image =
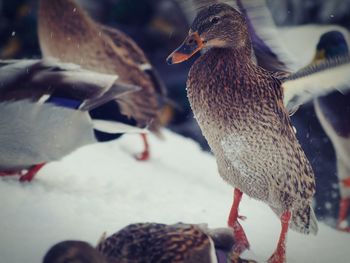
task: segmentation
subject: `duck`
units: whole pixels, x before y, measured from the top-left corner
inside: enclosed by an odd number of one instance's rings
[[[44,257],[43,263],[62,263],[70,260],[75,262],[94,263],[132,263],[151,262],[155,263],[166,262],[173,263],[177,262],[186,263],[222,263],[231,262],[231,247],[235,241],[231,230],[227,228],[223,228],[209,229],[206,224],[190,224],[180,223],[169,225],[157,223],[135,223],[127,226],[107,238],[105,233],[101,238],[98,244],[95,248],[86,242],[70,240],[61,242],[50,248]],[[239,259],[241,263],[256,263],[254,260]]]
[[[167,59],[168,64],[181,63],[200,51],[206,50],[193,64],[188,75],[187,86],[187,94],[194,114],[203,134],[216,158],[219,173],[224,180],[234,187],[234,198],[227,224],[232,228],[237,241],[234,250],[237,256],[249,248],[249,242],[239,221],[240,217],[238,210],[243,193],[255,199],[265,202],[281,220],[281,232],[276,249],[267,262],[273,263],[286,262],[286,236],[289,228],[304,234],[317,234],[318,228],[317,220],[312,207],[312,201],[315,191],[315,182],[313,170],[297,139],[289,117],[290,110],[310,99],[306,94],[310,93],[315,96],[324,92],[330,92],[329,79],[335,71],[339,73],[339,87],[348,82],[349,57],[325,62],[321,65],[301,70],[291,75],[281,74],[268,71],[257,65],[245,17],[233,7],[224,3],[208,5],[200,9],[191,26],[188,37],[184,41]],[[322,88],[315,89],[315,85]]]
[[[123,82],[141,87],[141,90],[123,97],[123,101],[119,102],[120,108],[116,114],[120,115],[125,119],[129,119],[131,123],[142,126],[146,124],[149,125],[149,130],[160,136],[160,112],[166,96],[166,92],[165,87],[157,72],[152,66],[144,53],[132,39],[122,32],[117,29],[105,26],[93,21],[85,11],[73,0],[40,0],[38,12],[38,31],[40,47],[44,57],[55,57],[64,62],[77,64],[86,69],[108,74],[117,74]],[[144,151],[136,158],[139,160],[148,160],[151,156],[146,134],[142,134],[144,146]],[[99,116],[105,113],[99,112]]]
[[[349,174],[350,168],[349,164],[350,148],[348,141],[350,136],[348,128],[349,124],[348,118],[350,109],[350,96],[348,92],[341,92],[336,90],[331,93],[323,96],[316,97],[312,100],[317,118],[325,132],[331,140],[336,156],[337,172],[341,199],[339,205],[338,220],[337,218],[336,228],[341,231],[350,232],[350,228],[347,225],[346,221],[350,204],[350,183]],[[304,65],[296,63],[282,41],[279,41],[275,25],[271,19],[271,15],[264,2],[257,3],[243,0],[236,0],[238,6],[242,14],[246,16],[249,21],[249,30],[254,43],[254,52],[258,65],[268,70],[289,72],[302,67]],[[316,30],[325,32],[319,35],[318,43],[316,43],[316,53],[313,59],[307,66],[316,65],[325,61],[349,55],[348,43],[346,39],[350,37],[349,33],[346,29],[339,26],[326,26],[327,31],[318,29]],[[297,87],[286,90],[286,98],[289,99],[288,93],[299,88]],[[290,113],[294,113],[302,103],[298,105],[294,105]],[[268,34],[264,28],[265,27],[269,28]],[[268,50],[268,55],[261,51]],[[309,29],[305,25],[302,30]],[[330,87],[334,87],[334,80]],[[260,17],[264,17],[264,19],[256,19]]]
[[[341,198],[339,206],[339,211],[337,223],[337,229],[346,232],[350,232],[350,227],[346,226],[346,220],[348,216],[350,201],[350,118],[350,93],[342,93],[338,91],[335,91],[328,95],[316,98],[314,104],[316,115],[326,133],[332,142],[336,155],[337,173],[339,181],[339,186]],[[349,54],[349,49],[345,37],[340,31],[334,30],[322,34],[316,48],[316,53],[311,64],[319,63],[327,59],[333,58]]]
[[[129,94],[139,91],[140,87],[121,82],[117,75],[99,73],[83,69],[79,65],[63,63],[55,59],[37,59],[31,60],[23,59],[21,60],[0,60],[0,142],[2,146],[0,150],[0,176],[21,175],[20,181],[25,182],[32,181],[35,175],[46,163],[59,160],[80,147],[98,142],[98,137],[95,132],[111,134],[116,133],[144,133],[146,130],[122,122],[118,119],[113,119],[112,114],[110,119],[100,119],[92,117],[92,111],[113,105],[118,109],[118,101]]]

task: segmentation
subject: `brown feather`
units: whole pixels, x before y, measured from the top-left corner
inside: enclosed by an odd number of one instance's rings
[[[141,91],[125,96],[119,103],[123,114],[129,117],[133,117],[140,126],[150,124],[150,129],[156,131],[159,129],[159,112],[160,106],[157,91],[148,74],[142,71],[132,55],[127,56],[124,48],[117,46],[110,36],[105,33],[98,24],[93,21],[73,0],[41,0],[39,7],[39,33],[40,45],[44,56],[56,57],[65,62],[70,62],[78,64],[87,69],[103,73],[116,74],[120,77],[120,81],[135,85],[142,87]],[[130,43],[131,39],[125,40]],[[136,44],[132,45],[137,48]],[[141,61],[145,58],[140,58]]]

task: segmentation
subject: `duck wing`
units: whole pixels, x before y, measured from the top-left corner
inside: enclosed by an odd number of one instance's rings
[[[290,75],[281,82],[283,82],[282,86],[284,91],[284,104],[289,111],[298,107],[320,96],[326,95],[336,90],[340,91],[342,93],[347,93],[350,89],[350,55],[343,56],[325,60],[317,63],[312,64]]]
[[[294,72],[302,67],[294,59],[280,39],[277,27],[268,8],[265,0],[235,0],[237,6],[240,12],[246,17],[249,31],[251,38],[255,56],[258,65],[270,71],[281,71]]]
[[[94,118],[95,110],[102,110],[106,107],[110,107],[108,103],[116,101],[112,106],[117,109],[119,100],[131,93],[139,91],[140,87],[119,82],[118,75],[104,74],[82,69],[77,65],[69,63],[62,63],[54,59],[44,59],[42,60],[0,60],[0,103],[10,104],[15,102],[26,101],[26,105],[30,101],[34,108],[40,108],[40,105],[45,104],[53,105],[59,108],[63,108],[89,112],[95,129],[104,132],[111,133],[139,133],[144,132],[146,130],[137,128],[132,125],[126,124],[110,115],[106,119]]]
[[[151,80],[154,86],[156,92],[160,97],[166,96],[167,92],[166,93],[166,88],[164,83],[160,77],[157,71],[152,65],[144,53],[132,39],[124,33],[114,28],[102,25],[100,27],[104,33],[110,37],[113,41],[116,46],[120,48],[119,50],[121,55],[127,58],[132,60],[134,63],[138,65],[140,70],[141,70],[147,74]]]
[[[0,101],[16,101],[26,99],[43,103],[53,97],[59,97],[63,100],[75,100],[81,110],[92,110],[111,100],[120,98],[122,96],[140,90],[139,87],[122,83],[117,81],[118,75],[103,74],[82,69],[77,65],[73,64],[63,63],[53,59],[45,59],[43,60],[0,60],[0,78],[1,82],[0,91]],[[61,106],[68,106],[63,104]]]

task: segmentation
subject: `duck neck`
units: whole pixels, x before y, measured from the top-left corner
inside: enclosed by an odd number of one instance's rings
[[[77,6],[73,0],[40,0],[39,11],[42,13],[54,14],[53,13],[57,14],[61,12],[63,11],[61,10],[70,10],[73,12],[77,11],[73,9],[77,7]]]
[[[69,61],[67,50],[73,44],[77,44],[90,38],[89,31],[93,24],[92,21],[82,8],[76,4],[73,0],[40,0],[38,15],[38,29],[40,46],[44,56],[53,56],[65,61]]]
[[[88,17],[82,8],[76,4],[73,0],[40,0],[39,9],[39,27],[47,27],[51,25],[56,27],[60,27],[64,24],[79,24],[83,20],[88,19]]]
[[[212,48],[205,53],[201,58],[201,61],[207,64],[215,67],[218,63],[222,64],[227,65],[230,70],[238,69],[246,66],[252,63],[252,52],[248,45],[247,47],[241,48]]]

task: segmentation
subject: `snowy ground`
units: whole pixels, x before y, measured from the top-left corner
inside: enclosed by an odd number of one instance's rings
[[[31,184],[21,184],[13,178],[0,179],[0,249],[0,263],[39,262],[47,249],[56,242],[67,239],[81,239],[95,244],[102,232],[112,233],[126,225],[135,222],[151,222],[174,223],[179,221],[191,223],[208,223],[210,227],[224,227],[231,203],[232,190],[218,175],[214,158],[210,154],[202,152],[196,143],[166,131],[166,141],[150,137],[154,156],[150,162],[142,163],[135,161],[131,155],[141,149],[140,139],[134,135],[124,136],[121,140],[109,143],[90,146],[81,149],[59,162],[48,164]],[[317,237],[290,232],[287,247],[288,262],[330,262],[347,263],[350,257],[350,235],[339,233],[320,222],[320,230]],[[243,224],[251,244],[251,249],[245,256],[262,262],[268,258],[275,248],[280,228],[278,219],[265,204],[244,197],[241,207],[241,213],[249,218]]]

